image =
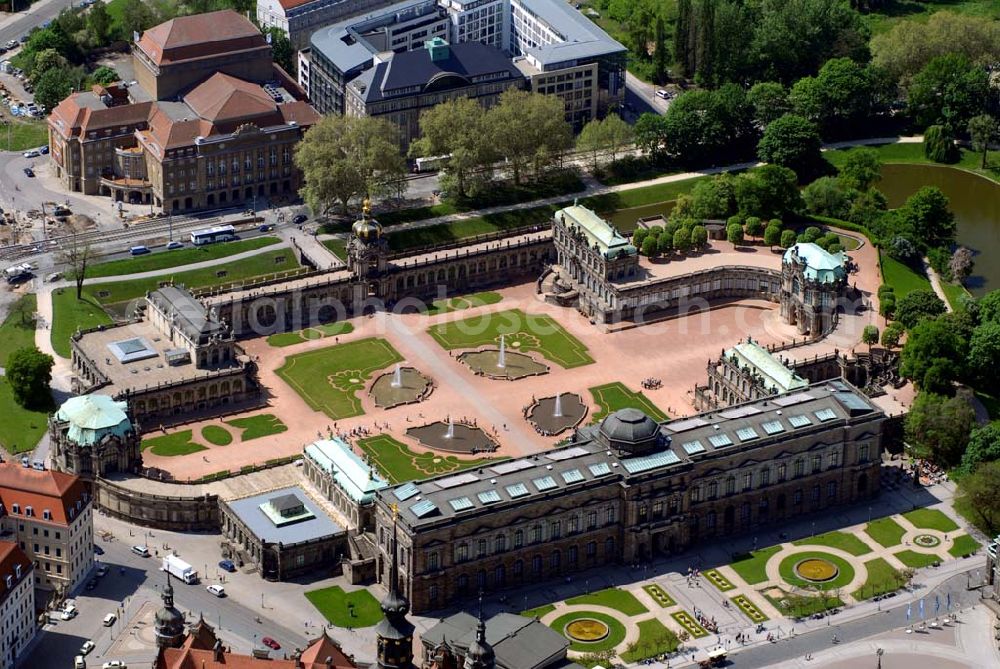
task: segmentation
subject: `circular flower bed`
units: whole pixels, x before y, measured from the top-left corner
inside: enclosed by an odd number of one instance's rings
[[[603,622],[592,618],[579,618],[567,624],[564,630],[564,634],[572,640],[584,642],[594,642],[602,640],[608,636],[610,632],[609,626]]]
[[[937,537],[929,534],[921,534],[916,536],[915,535],[913,542],[918,546],[926,548],[931,548],[939,546],[941,544],[941,540]]]
[[[563,615],[548,624],[552,629],[562,634],[571,642],[570,650],[583,653],[594,653],[612,650],[624,641],[626,633],[623,623],[610,615],[593,611],[581,611]],[[571,625],[574,633],[579,632],[585,635],[589,629],[591,634],[596,633],[599,628],[594,623],[603,624],[608,631],[604,636],[591,641],[583,640],[571,635]],[[574,622],[582,622],[582,626],[574,626]]]
[[[847,560],[822,551],[808,551],[791,554],[782,559],[779,566],[779,574],[787,584],[802,588],[828,590],[845,587],[853,581],[855,576],[855,569]],[[826,580],[810,580],[816,576],[823,576],[828,568],[820,563],[828,563],[836,572]],[[800,565],[807,570],[800,574],[799,569]]]
[[[830,581],[838,575],[839,571],[836,565],[824,558],[808,558],[800,561],[794,567],[795,573],[800,577],[808,581],[820,583]]]

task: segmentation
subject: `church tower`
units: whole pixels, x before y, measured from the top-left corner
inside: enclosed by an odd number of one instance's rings
[[[356,282],[375,282],[385,271],[387,263],[388,243],[382,234],[382,227],[370,214],[370,201],[366,198],[363,204],[361,217],[352,225],[352,234],[348,246],[348,268],[352,273]]]
[[[179,647],[183,642],[185,635],[184,616],[174,607],[173,592],[169,572],[167,572],[167,584],[161,594],[163,606],[155,615],[155,637],[158,648]]]
[[[413,640],[414,626],[406,617],[409,610],[409,603],[405,596],[399,592],[398,553],[396,522],[395,517],[390,545],[391,554],[391,564],[388,587],[388,593],[380,604],[385,617],[378,624],[375,630],[377,637],[377,669],[413,669]]]
[[[492,647],[486,639],[486,627],[483,615],[482,600],[482,596],[480,594],[477,632],[475,640],[471,643],[465,657],[463,669],[496,669],[496,660],[495,653]]]

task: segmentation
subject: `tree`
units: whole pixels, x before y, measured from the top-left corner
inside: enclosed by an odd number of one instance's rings
[[[879,299],[879,314],[886,318],[891,318],[895,312],[896,306],[896,298],[894,294],[891,293]],[[905,331],[901,324],[896,323],[901,329]]]
[[[655,258],[658,253],[658,248],[657,237],[653,236],[647,236],[642,243],[641,250],[642,254],[650,258]]]
[[[281,28],[274,26],[268,26],[263,28],[262,32],[269,40],[271,45],[273,61],[288,73],[294,77],[297,70],[297,60],[296,51],[292,46],[287,34]]]
[[[968,130],[971,140],[973,149],[982,153],[981,169],[986,169],[988,161],[988,153],[991,143],[995,142],[1000,134],[1000,125],[995,118],[987,114],[981,114],[970,118],[968,125]]]
[[[647,155],[654,159],[659,159],[666,151],[666,118],[660,114],[644,113],[637,120],[634,127],[635,141],[638,147]]]
[[[96,3],[86,12],[86,22],[87,28],[90,33],[95,44],[99,46],[106,45],[111,39],[112,19],[110,15],[107,11],[105,3]]]
[[[667,61],[668,57],[666,43],[666,30],[662,14],[657,16],[654,27],[653,79],[657,83],[661,83],[665,80],[667,72]]]
[[[864,327],[861,338],[862,342],[868,345],[870,350],[872,345],[878,343],[879,339],[879,330],[877,326],[873,325],[868,325]]]
[[[744,240],[744,233],[743,226],[738,223],[733,223],[728,225],[727,226],[727,240],[735,246],[742,245]]]
[[[881,343],[883,347],[890,349],[897,347],[901,338],[905,331],[902,325],[898,323],[890,323],[883,331],[881,337]]]
[[[631,241],[632,245],[641,250],[642,245],[644,241],[649,235],[649,230],[646,228],[637,228],[632,234]]]
[[[796,243],[796,235],[794,231],[789,229],[781,232],[780,241],[779,245],[783,248],[788,248]]]
[[[760,237],[762,235],[764,228],[764,223],[759,217],[751,216],[746,219],[745,228],[745,233],[751,237],[756,238]]]
[[[824,176],[810,183],[802,190],[802,196],[806,209],[811,213],[824,216],[843,219],[847,216],[850,208],[850,199],[838,179],[830,176]]]
[[[32,346],[19,348],[8,356],[5,375],[10,385],[15,400],[20,406],[30,409],[42,410],[49,409],[53,403],[50,389],[51,373],[54,362],[53,357]]]
[[[933,290],[913,290],[898,300],[895,315],[895,320],[901,323],[908,329],[914,328],[922,319],[934,318],[946,312],[946,306]]]
[[[708,246],[708,235],[706,227],[702,225],[694,225],[691,230],[691,244],[694,249],[701,250]]]
[[[804,77],[795,83],[789,95],[789,100],[794,112],[816,123],[822,130],[824,136],[855,135],[862,124],[870,123],[872,118],[886,111],[890,96],[883,79],[867,66],[847,58],[836,58],[825,62],[816,77]]]
[[[719,219],[728,217],[735,209],[735,186],[733,177],[728,174],[720,174],[708,179],[699,180],[691,190],[691,201],[690,216],[699,219]]]
[[[635,140],[634,132],[632,126],[621,119],[619,115],[611,113],[606,116],[602,122],[608,147],[611,151],[612,155],[612,161],[617,160],[617,155],[620,150],[632,144]]]
[[[774,225],[770,223],[765,227],[764,234],[764,242],[767,246],[772,247],[779,245],[781,241],[782,230],[780,225]]]
[[[113,68],[106,66],[100,66],[93,72],[92,77],[99,84],[107,85],[120,80],[118,73]]]
[[[917,396],[905,419],[904,427],[906,440],[913,448],[918,457],[927,458],[942,466],[951,467],[960,461],[971,432],[975,426],[975,412],[965,398],[955,397],[948,397],[930,392],[921,392]]]
[[[798,187],[798,179],[796,173],[790,169],[776,165],[765,165],[754,170],[738,175],[735,181],[735,197],[738,211],[746,216],[755,215],[761,217],[773,217],[796,213],[802,209],[802,199]]]
[[[971,118],[985,111],[989,88],[989,74],[983,67],[975,65],[965,56],[952,53],[933,58],[914,78],[908,89],[908,107],[918,126],[922,128],[936,124],[942,125],[952,134],[966,129]]]
[[[689,228],[681,227],[675,231],[673,238],[673,246],[679,253],[684,253],[691,249],[692,241],[691,234]]]
[[[956,473],[960,475],[970,474],[984,463],[1000,461],[1000,422],[994,421],[972,430],[961,454],[961,465]],[[996,496],[996,490],[992,493]]]
[[[952,279],[955,283],[962,285],[968,278],[971,274],[974,264],[974,255],[972,251],[966,247],[961,246],[954,251],[949,262],[949,268]]]
[[[1000,487],[1000,462],[991,461],[979,465],[969,474],[960,479],[959,486],[959,494],[966,502],[966,506],[974,511],[981,520],[985,530],[991,538],[997,534],[1000,517],[1000,495],[996,495]]]
[[[949,206],[949,200],[939,188],[932,186],[924,186],[911,195],[898,213],[903,229],[911,232],[913,241],[917,241],[922,249],[947,246],[953,242],[956,230],[956,223]]]
[[[657,236],[657,251],[659,255],[670,255],[673,249],[672,235],[662,233]]]
[[[148,4],[142,0],[124,0],[121,10],[121,16],[118,22],[122,32],[121,38],[130,41],[135,33],[141,33],[156,24],[158,18]]]
[[[35,86],[34,99],[36,104],[47,110],[52,110],[73,91],[75,80],[74,72],[61,68],[54,68],[45,71],[38,80]]]
[[[821,138],[815,124],[805,118],[792,114],[785,114],[767,126],[758,145],[758,156],[762,161],[798,170],[813,169],[820,161]]]
[[[454,176],[459,197],[466,197],[474,192],[476,175],[483,173],[478,171],[491,165],[498,156],[489,138],[490,134],[484,108],[474,100],[463,97],[445,101],[421,113],[420,122],[421,137],[410,146],[410,154],[416,156],[450,155],[446,168],[447,173]]]
[[[967,344],[946,318],[924,319],[910,330],[906,342],[900,353],[900,374],[904,377],[913,380],[921,391],[950,395],[954,394],[953,382],[961,377]]]
[[[968,368],[977,381],[977,387],[994,394],[1000,386],[1000,380],[997,376],[997,371],[1000,367],[1000,323],[992,322],[985,322],[975,328],[969,343]]]
[[[306,184],[300,192],[314,214],[325,215],[339,202],[344,213],[348,211],[349,202],[356,197],[375,197],[389,194],[393,184],[406,173],[405,162],[399,150],[398,130],[395,125],[385,119],[373,117],[326,116],[307,131],[303,139],[296,148],[294,158],[296,166],[303,171]]]
[[[754,120],[762,129],[775,120],[792,110],[789,102],[787,89],[779,82],[770,81],[756,83],[750,89],[747,95],[748,102],[753,107]]]
[[[89,243],[80,240],[76,233],[85,229],[92,227],[93,221],[89,217],[81,215],[74,215],[69,219],[70,227],[74,232],[70,237],[69,245],[59,252],[59,261],[68,267],[70,275],[75,283],[77,300],[82,300],[82,289],[87,276],[87,271],[94,253]]]
[[[558,159],[572,144],[572,129],[565,120],[565,112],[562,100],[555,96],[527,92],[513,88],[502,92],[498,103],[486,112],[486,119],[493,145],[500,156],[505,157],[511,169],[515,184],[520,184],[523,171],[531,164],[537,177],[547,163]]]
[[[958,148],[955,144],[954,139],[943,125],[932,125],[927,127],[924,133],[923,146],[925,157],[935,162],[948,164],[958,162],[960,155]]]
[[[1000,322],[1000,290],[992,290],[976,302],[976,310],[978,314],[979,322]]]
[[[592,119],[583,126],[576,140],[576,149],[581,152],[589,153],[591,157],[591,171],[596,173],[599,165],[599,155],[607,148],[607,139],[605,133],[605,127],[601,119]]]
[[[848,152],[845,160],[838,173],[838,181],[844,188],[862,191],[866,191],[875,186],[881,178],[881,161],[878,153],[875,149],[864,147],[854,149]]]
[[[50,69],[58,69],[63,70],[69,67],[68,61],[54,49],[49,48],[41,51],[36,54],[33,62],[30,75],[33,82],[37,84],[42,75]]]

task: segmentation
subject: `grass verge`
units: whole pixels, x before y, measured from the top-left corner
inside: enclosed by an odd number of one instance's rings
[[[244,442],[263,437],[281,433],[287,431],[287,427],[278,417],[271,414],[262,414],[249,417],[241,418],[225,421],[226,424],[243,431],[240,436],[242,442]]]
[[[411,450],[404,444],[387,435],[379,435],[358,440],[358,445],[378,471],[382,475],[392,484],[408,481],[421,480],[438,475],[481,466],[494,461],[490,458],[474,459],[462,459],[452,455],[443,455],[432,452],[417,453]]]
[[[615,609],[627,616],[633,616],[649,612],[647,608],[629,592],[616,588],[610,588],[579,596],[566,600],[566,605],[595,605]]]
[[[82,299],[77,300],[74,287],[56,289],[52,294],[52,301],[53,319],[51,331],[51,343],[54,350],[58,355],[64,358],[71,358],[70,338],[77,329],[83,330],[103,325],[110,325],[113,321],[103,309],[97,300],[84,292]]]
[[[870,547],[857,537],[851,534],[839,531],[832,531],[826,533],[799,540],[793,542],[793,545],[799,546],[808,545],[817,545],[840,549],[856,556],[864,555],[873,551]]]
[[[870,537],[884,547],[892,547],[900,544],[906,532],[906,530],[890,517],[886,517],[871,522],[866,526],[865,531]]]
[[[658,422],[667,420],[668,416],[655,405],[641,392],[632,391],[620,382],[613,382],[589,388],[589,391],[600,408],[593,418],[595,423],[617,410],[624,408],[635,408],[639,409]]]
[[[21,296],[10,308],[7,316],[0,327],[0,366],[5,366],[9,355],[20,348],[31,347],[35,345],[35,314],[37,310],[37,299],[35,294],[29,293]]]
[[[172,268],[182,269],[184,265],[220,259],[233,255],[262,248],[279,243],[280,238],[268,236],[235,241],[161,252],[100,263],[88,267],[86,274],[88,278],[104,277],[146,272]]]
[[[639,622],[637,626],[639,631],[638,640],[629,645],[627,650],[621,654],[621,659],[630,664],[661,655],[674,652],[680,645],[679,638],[656,618]]]
[[[334,586],[317,590],[307,591],[304,596],[326,619],[329,623],[342,628],[360,628],[374,626],[384,617],[378,602],[367,590],[356,590],[348,593],[338,586]]]

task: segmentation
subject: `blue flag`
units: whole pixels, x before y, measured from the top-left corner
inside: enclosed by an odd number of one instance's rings
[[[908,622],[911,619],[912,615],[912,603],[908,603],[908,605],[906,611],[906,618]]]
[[[940,609],[940,600],[939,595],[935,594],[935,614],[939,614],[938,613]]]
[[[919,602],[919,615],[922,620],[924,619],[925,615],[925,603],[923,597]]]

